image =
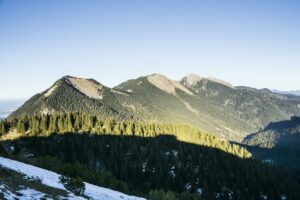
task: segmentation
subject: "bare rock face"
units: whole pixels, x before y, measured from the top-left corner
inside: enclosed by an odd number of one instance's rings
[[[100,92],[102,88],[102,86],[100,85],[98,85],[91,81],[91,80],[79,78],[69,77],[68,79],[72,85],[82,93],[91,98],[97,99],[101,99],[103,98]]]
[[[199,76],[196,74],[189,74],[187,75],[183,78],[181,82],[184,83],[182,84],[188,87],[191,87],[196,86],[198,82],[200,82],[203,78]]]
[[[149,82],[158,88],[170,94],[176,95],[176,89],[180,90],[191,96],[195,95],[188,89],[182,85],[178,82],[171,80],[164,76],[159,74],[154,74],[147,77],[147,78]]]
[[[199,82],[203,80],[208,81],[214,82],[219,84],[224,85],[231,88],[235,88],[231,84],[225,81],[219,79],[207,77],[208,78],[200,77],[199,75],[195,74],[189,74],[182,78],[181,83],[185,86],[189,88],[196,86]]]

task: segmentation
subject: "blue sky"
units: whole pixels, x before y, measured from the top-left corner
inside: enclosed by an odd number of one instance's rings
[[[70,75],[82,77],[91,77],[108,86],[114,86],[126,80],[153,73],[161,73],[173,79],[179,79],[189,73],[196,73],[202,76],[214,77],[228,81],[235,85],[244,85],[260,88],[268,87],[284,90],[291,90],[300,89],[300,1],[284,0],[280,1],[272,0],[227,0],[211,1],[171,0],[94,0],[58,0],[18,0],[0,0],[0,68],[1,72],[0,87],[0,99],[27,98],[47,88],[56,80],[65,75]]]

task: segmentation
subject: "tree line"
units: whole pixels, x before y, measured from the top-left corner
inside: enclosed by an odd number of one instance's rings
[[[173,135],[180,141],[189,142],[195,144],[216,148],[243,158],[247,158],[251,157],[251,153],[244,148],[220,139],[212,135],[203,132],[196,128],[194,128],[188,125],[176,124],[169,124],[153,123],[141,121],[128,120],[116,120],[112,118],[103,119],[80,112],[70,112],[66,113],[54,113],[50,115],[46,114],[31,116],[23,115],[22,117],[10,119],[9,121],[4,121],[0,122],[0,134],[4,134],[10,129],[15,129],[19,133],[30,136],[48,136],[53,133],[59,133],[61,134],[69,132],[82,133],[86,133],[98,135],[106,134],[107,135],[131,136],[148,137],[155,137],[161,135]]]

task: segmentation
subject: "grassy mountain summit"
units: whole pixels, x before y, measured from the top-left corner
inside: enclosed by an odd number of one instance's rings
[[[175,81],[170,79],[163,75],[157,74],[153,74],[126,81],[113,88],[107,87],[93,79],[85,79],[68,76],[63,77],[57,81],[47,90],[34,96],[30,99],[22,106],[9,116],[10,118],[20,116],[24,114],[35,115],[42,113],[65,112],[72,112],[74,111],[83,112],[103,118],[132,119],[168,123],[177,123],[193,125],[206,131],[230,140],[240,140],[250,133],[255,132],[261,129],[271,122],[289,119],[292,116],[300,115],[300,98],[293,96],[273,93],[266,89],[261,90],[245,87],[234,87],[229,83],[213,78],[206,78],[200,77],[194,74],[186,76],[180,81]]]

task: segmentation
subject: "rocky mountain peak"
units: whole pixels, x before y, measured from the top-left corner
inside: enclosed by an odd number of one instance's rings
[[[178,82],[169,79],[165,76],[160,74],[154,74],[147,76],[147,80],[153,85],[162,90],[170,94],[176,95],[176,89],[180,90],[188,94],[189,95],[193,96],[193,92],[192,92],[188,89],[182,85]]]
[[[184,85],[188,87],[192,87],[196,85],[197,85],[197,83],[201,81],[203,78],[196,74],[192,73],[193,74],[189,74],[184,77],[181,81],[183,84]]]

